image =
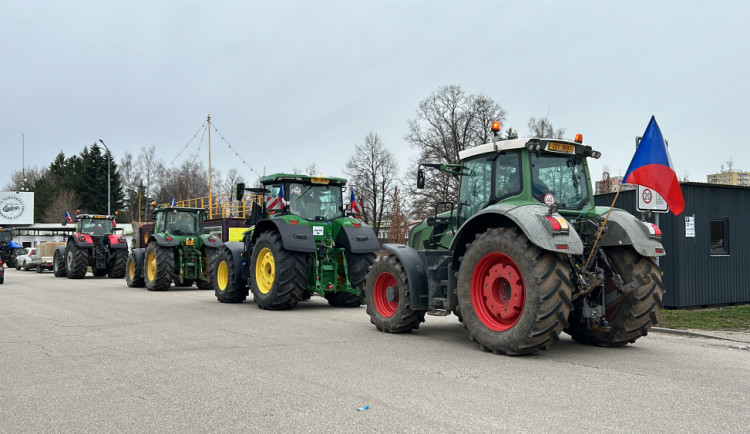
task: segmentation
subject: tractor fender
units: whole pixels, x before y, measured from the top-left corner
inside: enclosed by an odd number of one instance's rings
[[[145,254],[145,249],[141,248],[137,248],[132,250],[131,250],[130,254],[133,259],[135,271],[135,277],[139,278],[143,277],[144,263],[143,259]]]
[[[250,268],[246,264],[243,266],[244,257],[243,259],[244,247],[244,243],[240,242],[227,242],[223,244],[222,249],[228,250],[231,253],[234,266],[234,276],[233,276],[235,283],[238,287],[244,287],[247,278],[243,278],[243,270]]]
[[[267,219],[259,222],[256,226],[253,235],[253,244],[260,234],[268,230],[273,230],[279,232],[285,250],[309,253],[317,251],[314,237],[312,231],[312,227],[308,225],[291,225],[280,219]]]
[[[220,248],[225,245],[220,238],[212,235],[203,235],[201,236],[203,243],[203,245],[206,247],[216,248]]]
[[[607,222],[606,230],[601,237],[599,245],[603,247],[630,245],[642,256],[653,257],[664,256],[666,253],[662,243],[650,237],[649,231],[648,227],[631,214],[623,210],[613,209]]]
[[[466,249],[466,245],[472,242],[477,234],[495,227],[516,227],[522,230],[526,237],[534,244],[542,249],[554,252],[577,255],[583,253],[583,244],[577,232],[570,226],[567,234],[553,235],[550,227],[546,224],[543,216],[549,214],[548,207],[541,205],[518,205],[499,203],[488,207],[469,218],[459,229],[450,246],[456,258],[461,257]],[[562,217],[557,213],[553,213],[552,217]]]
[[[76,233],[68,238],[73,240],[77,247],[84,248],[90,248],[94,246],[93,240],[91,236],[87,234],[80,233]]]
[[[382,247],[396,256],[404,269],[409,284],[410,294],[410,307],[414,310],[426,310],[429,306],[429,292],[427,272],[425,265],[417,250],[411,247],[401,244],[386,243]]]
[[[164,236],[157,234],[152,234],[148,240],[149,244],[153,239],[160,247],[175,247],[179,245],[179,240],[175,238],[171,240],[167,240]]]
[[[357,227],[343,226],[335,238],[336,243],[344,247],[352,253],[356,254],[376,252],[380,250],[380,245],[374,231],[370,226],[362,224],[361,226]]]
[[[108,244],[110,249],[127,249],[127,244],[124,238],[120,235],[109,235],[105,238],[108,240]],[[122,240],[122,242],[119,241]]]

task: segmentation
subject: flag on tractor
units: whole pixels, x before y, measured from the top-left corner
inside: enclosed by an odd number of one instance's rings
[[[170,198],[169,206],[171,207],[175,207],[176,206],[176,202],[173,196],[172,198]]]
[[[286,207],[286,202],[284,198],[283,183],[280,188],[277,196],[270,196],[266,198],[266,210],[282,210]]]
[[[677,215],[683,211],[685,206],[678,179],[669,155],[665,141],[654,116],[652,116],[633,158],[623,178],[623,182],[640,185],[653,189],[663,197],[672,212]]]
[[[64,217],[66,222],[68,223],[72,223],[73,221],[70,215],[66,209]]]
[[[357,202],[354,189],[352,188],[349,190],[351,191],[350,196],[350,207],[351,213],[357,215],[361,215],[362,213],[362,206],[360,202]]]

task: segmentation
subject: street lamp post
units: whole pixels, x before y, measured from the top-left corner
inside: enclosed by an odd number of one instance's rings
[[[111,215],[111,187],[110,183],[111,178],[110,173],[110,163],[111,155],[110,151],[106,145],[103,141],[104,140],[99,139],[99,142],[104,146],[107,151],[107,155],[108,177],[108,204],[107,215]]]

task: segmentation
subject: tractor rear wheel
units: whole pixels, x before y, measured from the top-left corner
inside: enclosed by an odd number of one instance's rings
[[[424,322],[425,310],[412,310],[410,306],[411,289],[406,274],[402,265],[396,257],[391,255],[383,257],[370,268],[365,284],[365,291],[367,311],[371,321],[380,331],[390,333],[405,333],[419,328],[420,323]]]
[[[358,307],[365,303],[364,287],[368,271],[375,259],[375,253],[357,254],[353,254],[347,250],[346,254],[349,282],[352,287],[359,289],[359,295],[347,292],[325,293],[325,297],[331,306],[340,307]]]
[[[662,281],[662,271],[652,258],[641,256],[631,247],[616,247],[605,250],[616,270],[626,284],[635,280],[639,276],[645,279],[646,283],[627,294],[619,300],[606,307],[605,318],[609,324],[609,328],[599,329],[589,329],[579,310],[572,312],[570,316],[570,325],[565,330],[576,341],[583,344],[610,347],[623,346],[634,342],[639,338],[646,335],[651,327],[657,323],[658,313],[662,306],[662,300],[665,290]],[[607,294],[618,291],[609,277],[605,289]]]
[[[457,296],[464,327],[468,330],[470,338],[475,341],[485,350],[510,355],[522,355],[545,349],[559,339],[559,335],[567,325],[567,319],[572,306],[571,300],[572,286],[563,263],[558,255],[542,250],[530,242],[520,230],[513,228],[493,228],[476,236],[462,258],[457,278]]]
[[[220,251],[216,264],[212,269],[213,279],[213,285],[217,300],[223,303],[242,303],[247,297],[249,290],[244,283],[238,284],[235,280],[235,265],[232,253],[229,249],[225,248]]]
[[[125,276],[126,272],[126,268],[128,260],[128,254],[127,249],[118,249],[113,251],[113,256],[112,261],[107,271],[108,276],[111,278],[121,278]]]
[[[66,267],[67,277],[71,279],[79,279],[84,278],[85,274],[86,274],[89,260],[89,252],[85,249],[78,247],[73,240],[67,242],[66,251]]]
[[[125,277],[126,279],[126,283],[128,287],[144,287],[145,285],[144,272],[143,267],[137,268],[135,258],[133,254],[129,254],[127,260]]]
[[[66,275],[65,262],[62,255],[61,251],[56,249],[53,255],[53,273],[55,277],[65,277]]]
[[[213,278],[213,270],[219,251],[217,248],[209,247],[204,247],[201,260],[202,262],[201,266],[205,272],[206,279],[200,279],[196,280],[196,284],[199,289],[214,289]]]
[[[162,247],[153,241],[148,244],[145,253],[145,280],[146,286],[149,291],[167,291],[171,285],[174,274],[174,253],[172,249],[168,247]]]
[[[307,261],[306,254],[290,251],[284,248],[279,233],[268,231],[261,234],[256,241],[250,263],[251,288],[255,301],[261,309],[277,310],[284,309],[290,309],[296,306],[299,301],[303,299],[306,288],[307,276]]]

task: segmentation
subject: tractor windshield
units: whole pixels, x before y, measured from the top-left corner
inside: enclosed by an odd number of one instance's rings
[[[12,240],[12,236],[11,232],[5,231],[0,231],[0,242],[8,242]]]
[[[112,230],[113,228],[111,220],[101,219],[82,219],[79,224],[79,232],[95,236],[105,235],[109,235],[113,233]]]
[[[194,212],[184,212],[177,211],[173,212],[164,212],[164,232],[179,236],[192,235],[201,235],[201,224],[199,214]]]
[[[331,220],[343,216],[343,207],[341,186],[335,185],[309,185],[298,183],[290,183],[289,188],[289,202],[290,212],[308,220]]]
[[[531,154],[533,194],[540,202],[545,203],[553,199],[555,204],[561,209],[579,209],[588,202],[589,196],[588,185],[583,159],[578,156],[557,155],[545,154],[537,155]]]
[[[489,205],[520,193],[522,188],[520,167],[521,163],[520,152],[512,151],[493,156],[481,156],[475,159],[467,160],[462,163],[462,172],[460,184],[460,216],[462,221],[467,219]]]

